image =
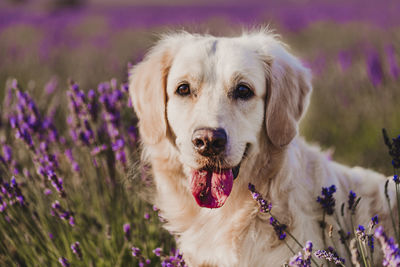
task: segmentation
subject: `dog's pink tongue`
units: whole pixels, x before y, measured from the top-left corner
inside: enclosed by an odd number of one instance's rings
[[[231,169],[223,170],[219,173],[214,172],[207,170],[193,170],[191,174],[191,190],[194,197],[199,206],[203,207],[212,208],[218,208],[224,205],[225,202],[231,192],[233,184],[233,174]]]

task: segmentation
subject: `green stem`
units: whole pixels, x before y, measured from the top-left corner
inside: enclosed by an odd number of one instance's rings
[[[286,245],[293,254],[294,255],[296,255],[295,251],[290,247],[286,240],[284,240],[284,241]]]
[[[395,235],[397,238],[397,242],[400,243],[399,241],[399,237],[398,232],[396,226],[396,225],[393,214],[390,202],[390,199],[388,193],[386,194],[385,195],[387,202],[390,213],[390,215],[392,222],[393,227],[395,234]],[[398,208],[399,210],[399,207]]]
[[[300,247],[302,249],[304,248],[302,244],[292,235],[289,231],[285,230],[285,233],[293,239]],[[315,265],[319,267],[318,263],[315,260],[311,255],[311,260]],[[270,211],[269,213],[272,218],[274,218],[279,224],[279,222],[271,213]]]
[[[349,248],[345,240],[342,240],[345,242],[343,242],[347,255],[348,253],[348,258],[351,259],[351,253]],[[334,215],[334,216],[337,222],[342,233],[344,233],[344,231],[342,227],[339,219],[335,210]],[[353,267],[354,266],[351,262],[351,266]],[[344,238],[343,236],[342,238]]]
[[[322,224],[321,228],[322,230],[322,237],[324,249],[328,248],[327,247],[326,242],[325,230],[326,226],[325,218],[326,214],[324,209],[323,213]]]
[[[124,241],[124,244],[117,258],[117,260],[115,266],[120,266],[124,253],[125,254],[127,246],[127,241]]]

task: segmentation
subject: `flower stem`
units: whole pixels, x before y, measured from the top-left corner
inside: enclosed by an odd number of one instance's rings
[[[398,232],[396,226],[395,220],[393,214],[390,202],[390,198],[388,193],[387,190],[389,189],[387,189],[389,181],[390,180],[388,180],[385,185],[385,195],[387,202],[390,213],[390,215],[392,222],[394,232],[398,243],[400,243],[399,241],[399,237]],[[397,192],[396,193],[397,195]],[[399,207],[398,208],[399,210]]]
[[[342,238],[344,242],[343,242],[346,252],[348,255],[349,259],[351,259],[351,253],[349,248],[345,240],[344,241],[344,237],[340,237]],[[335,210],[334,215],[334,216],[337,222],[342,233],[344,233],[344,231],[342,227],[338,216]],[[351,265],[352,266],[353,266],[352,262]]]

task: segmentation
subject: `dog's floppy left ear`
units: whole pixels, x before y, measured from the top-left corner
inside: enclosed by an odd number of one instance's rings
[[[278,41],[274,38],[270,38],[268,46],[265,46],[264,55],[267,59],[265,60],[267,64],[267,77],[268,83],[266,110],[265,119],[266,117],[266,128],[267,134],[272,143],[277,147],[283,147],[290,143],[296,135],[298,131],[298,123],[302,115],[308,104],[309,95],[312,89],[311,82],[311,75],[309,70],[302,65],[300,61],[286,50],[283,44]]]
[[[157,144],[167,133],[167,125],[165,109],[166,104],[166,82],[172,59],[172,56],[166,40],[161,40],[146,56],[144,60],[135,66],[130,70],[129,85],[129,90],[133,105],[139,119],[139,129],[141,138],[144,143],[151,144]]]

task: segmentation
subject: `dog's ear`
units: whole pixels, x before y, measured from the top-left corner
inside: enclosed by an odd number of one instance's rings
[[[172,59],[172,52],[166,40],[162,40],[147,54],[143,61],[132,68],[129,74],[129,90],[133,106],[139,119],[139,129],[141,138],[144,143],[151,144],[157,144],[167,133],[166,108],[166,86],[167,78]]]
[[[311,74],[309,70],[303,66],[299,60],[288,52],[282,43],[278,42],[273,36],[267,39],[268,44],[263,48],[264,58],[266,63],[267,89],[266,114],[265,112],[267,134],[272,143],[277,147],[283,147],[290,143],[296,135],[298,131],[298,123],[308,104],[310,92],[312,88],[311,83]]]

